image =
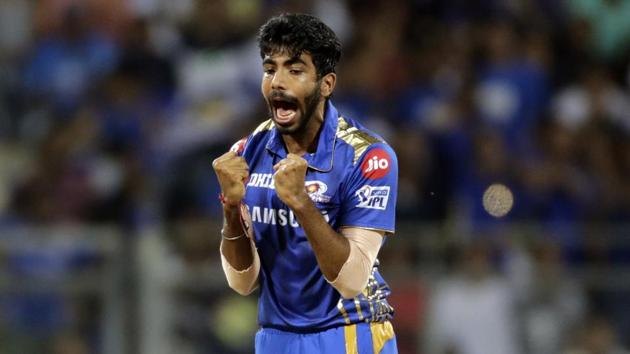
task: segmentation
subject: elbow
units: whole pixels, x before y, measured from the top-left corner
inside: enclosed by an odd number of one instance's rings
[[[223,270],[229,287],[241,295],[245,296],[250,294],[258,287],[258,277],[260,269],[260,260],[252,241],[253,262],[247,269],[241,270],[237,270],[233,268],[223,254],[221,252],[221,261]]]
[[[232,282],[230,282],[228,280],[228,284],[231,289],[232,289],[237,293],[242,296],[248,296],[258,287],[253,284],[251,286],[247,287],[239,286],[239,284],[235,284]]]
[[[370,263],[361,252],[351,245],[350,255],[339,271],[335,280],[329,282],[341,295],[345,299],[351,299],[357,297],[364,290],[368,283],[368,279],[370,274]]]
[[[355,274],[355,277],[348,277],[342,276],[340,280],[339,276],[334,282],[330,283],[340,294],[344,299],[351,299],[356,297],[360,295],[366,287],[368,282],[368,275]]]
[[[356,287],[352,288],[349,288],[337,289],[341,295],[344,299],[351,299],[356,297],[361,294],[361,293],[363,289],[361,288],[362,289]]]

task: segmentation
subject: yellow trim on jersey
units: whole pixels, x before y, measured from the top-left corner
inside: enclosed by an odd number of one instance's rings
[[[254,136],[259,133],[265,131],[269,130],[273,128],[274,124],[272,119],[268,119],[262,123],[253,131],[252,136]]]
[[[357,330],[356,323],[352,325],[344,326],[345,346],[346,354],[358,354]]]
[[[364,317],[361,308],[360,302],[357,296],[354,300],[355,306],[359,317],[359,321],[363,321],[364,319]]]
[[[370,324],[374,354],[379,354],[383,348],[386,342],[394,338],[394,331],[391,322],[387,321],[383,322],[376,322]]]
[[[340,298],[340,299],[337,305],[338,309],[342,315],[346,324],[350,324],[351,323],[349,317],[345,308],[344,307],[343,302],[343,298]]]
[[[354,158],[353,163],[356,164],[361,155],[367,150],[367,148],[373,144],[382,141],[377,138],[363,131],[358,130],[356,127],[350,126],[346,120],[342,117],[338,117],[338,126],[336,136],[354,148]]]

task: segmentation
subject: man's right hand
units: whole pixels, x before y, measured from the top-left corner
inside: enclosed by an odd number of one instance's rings
[[[217,176],[225,202],[230,205],[238,205],[244,197],[245,193],[245,182],[249,176],[249,168],[244,158],[237,155],[235,152],[230,151],[214,160],[212,164],[214,170]]]

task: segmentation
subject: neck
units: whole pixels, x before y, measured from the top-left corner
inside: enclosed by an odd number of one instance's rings
[[[316,109],[313,113],[313,117],[310,118],[306,126],[301,131],[290,134],[281,135],[286,146],[288,152],[300,156],[308,152],[312,152],[316,151],[319,134],[324,121],[325,100],[322,100],[318,105]]]

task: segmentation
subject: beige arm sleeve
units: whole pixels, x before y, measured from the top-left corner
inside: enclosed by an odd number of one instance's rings
[[[367,285],[370,274],[382,243],[384,232],[377,231],[358,228],[345,228],[340,231],[348,240],[350,245],[350,252],[347,260],[342,267],[336,279],[332,281],[328,281],[333,287],[339,291],[343,298],[353,298],[359,295]]]
[[[260,268],[260,259],[255,246],[255,244],[250,238],[250,242],[253,256],[253,263],[246,269],[239,271],[232,267],[221,251],[221,259],[222,267],[229,285],[233,290],[242,295],[248,295],[256,289],[258,285],[258,276]]]

